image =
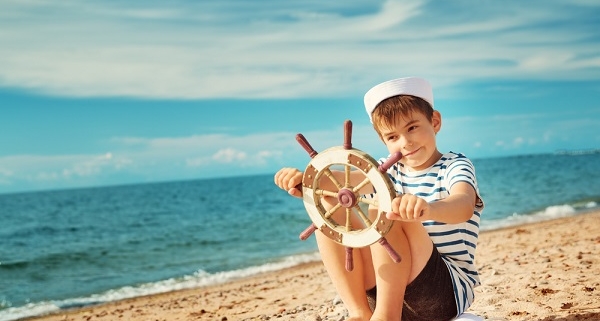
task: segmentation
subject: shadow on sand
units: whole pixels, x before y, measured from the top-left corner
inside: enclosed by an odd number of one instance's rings
[[[596,321],[600,320],[600,312],[591,312],[587,313],[582,313],[574,314],[566,316],[552,316],[539,320],[542,321],[593,321],[591,320]]]

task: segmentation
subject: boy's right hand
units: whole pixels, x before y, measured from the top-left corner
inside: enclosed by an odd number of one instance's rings
[[[287,191],[291,195],[295,197],[302,197],[302,190],[297,188],[298,185],[302,183],[303,173],[295,168],[283,168],[275,174],[274,181],[277,186],[282,189]]]

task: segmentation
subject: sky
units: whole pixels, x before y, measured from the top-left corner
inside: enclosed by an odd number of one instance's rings
[[[465,153],[471,159],[600,148],[600,2],[594,0],[488,1],[358,0],[354,1],[274,0],[169,1],[1,0],[0,5],[0,193],[9,193],[276,173],[281,166],[304,168],[311,159],[294,138],[301,132],[318,152],[343,143],[343,121],[353,121],[353,146],[378,158],[387,154],[364,112],[363,95],[369,88],[385,80],[409,76],[425,77],[433,86],[435,108],[442,113],[442,129],[438,136],[439,150]]]

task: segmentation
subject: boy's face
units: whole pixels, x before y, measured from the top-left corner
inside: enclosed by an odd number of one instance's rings
[[[390,153],[401,152],[403,156],[400,162],[409,168],[416,171],[425,169],[430,167],[441,157],[441,153],[437,150],[436,139],[436,135],[441,127],[441,116],[438,111],[434,111],[431,122],[421,112],[413,112],[406,116],[398,116],[392,126],[385,126],[380,129],[380,134],[383,141]]]

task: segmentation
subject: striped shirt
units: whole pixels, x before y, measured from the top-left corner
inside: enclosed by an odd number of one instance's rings
[[[452,186],[458,182],[465,182],[473,186],[477,194],[477,202],[472,216],[467,222],[456,224],[448,224],[431,220],[422,222],[429,235],[449,269],[453,282],[458,314],[463,313],[472,303],[474,299],[474,287],[480,285],[479,275],[474,263],[475,253],[479,232],[480,217],[484,204],[480,196],[477,184],[474,167],[471,161],[463,155],[458,153],[448,152],[430,168],[420,171],[408,171],[402,164],[397,163],[388,170],[388,175],[391,179],[397,193],[409,193],[420,197],[431,203],[448,197]],[[387,158],[382,158],[379,162],[384,162]]]

